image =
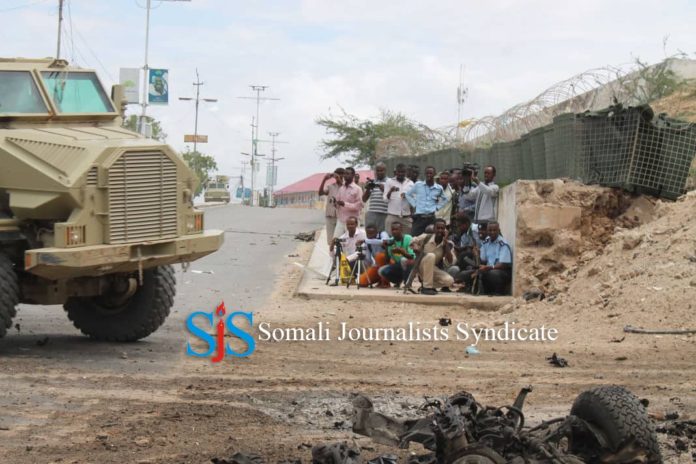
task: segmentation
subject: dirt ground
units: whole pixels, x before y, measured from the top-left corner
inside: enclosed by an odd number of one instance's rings
[[[148,349],[131,348],[122,365],[138,362],[142,368],[104,371],[53,368],[49,363],[28,363],[26,358],[2,358],[4,400],[0,418],[0,455],[9,463],[205,463],[216,457],[229,457],[236,451],[261,454],[271,463],[292,458],[310,462],[310,444],[347,440],[361,445],[367,457],[390,450],[350,432],[350,395],[358,391],[375,397],[377,408],[400,417],[414,416],[425,396],[444,396],[463,389],[472,392],[481,403],[497,405],[510,404],[520,388],[531,384],[534,388],[525,407],[529,423],[567,413],[574,399],[583,389],[602,384],[621,384],[650,401],[651,413],[678,412],[682,418],[693,417],[696,410],[696,336],[624,334],[624,325],[664,328],[694,326],[696,298],[694,230],[696,199],[663,207],[650,230],[636,229],[642,240],[624,245],[628,233],[617,234],[598,259],[565,277],[567,289],[552,302],[522,302],[489,313],[461,307],[442,307],[345,301],[323,302],[292,297],[302,270],[292,263],[307,260],[313,243],[301,243],[277,270],[273,296],[254,315],[256,323],[266,322],[276,327],[310,327],[321,321],[336,329],[342,321],[354,327],[405,327],[411,320],[423,327],[437,327],[442,316],[472,326],[499,329],[504,326],[556,328],[559,336],[555,342],[481,341],[477,347],[481,354],[466,355],[468,340],[408,342],[371,341],[293,342],[259,342],[256,351],[246,359],[226,358],[220,363],[187,357],[182,346],[166,369],[148,369]],[[673,438],[662,437],[666,462],[691,462],[690,453],[677,454],[672,448]],[[555,368],[544,359],[555,352],[569,361],[568,368]],[[12,427],[2,425],[10,417]]]

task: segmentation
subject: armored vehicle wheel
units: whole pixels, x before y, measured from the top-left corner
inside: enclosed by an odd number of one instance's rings
[[[117,295],[105,295],[97,297],[77,298],[70,298],[64,306],[69,318],[78,329],[92,338],[107,341],[130,342],[144,338],[156,331],[164,322],[172,307],[175,294],[175,279],[173,267],[168,265],[144,271],[143,284],[131,296],[124,298]]]
[[[654,428],[648,416],[645,408],[638,398],[625,388],[618,386],[602,386],[581,393],[576,399],[571,410],[571,415],[579,417],[598,429],[605,435],[610,452],[617,453],[628,447],[645,452],[648,463],[662,463],[662,458]],[[588,457],[588,462],[593,462],[601,456],[588,456],[584,445],[587,437],[576,436],[571,437],[570,444],[572,453]]]
[[[15,272],[13,262],[5,255],[0,252],[0,338],[4,337],[12,324],[12,319],[16,314],[16,308],[19,302],[19,286],[17,274]]]

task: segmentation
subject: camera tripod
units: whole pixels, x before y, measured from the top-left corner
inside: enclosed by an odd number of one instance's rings
[[[332,264],[332,266],[327,277],[325,285],[328,285],[331,280],[331,276],[335,271],[335,282],[331,286],[338,286],[340,281],[340,267],[341,257],[343,253],[342,247],[341,243],[339,239],[334,239],[334,249],[335,255]]]
[[[352,269],[346,288],[350,288],[351,283],[355,281],[358,291],[360,287],[359,280],[364,267],[364,263],[365,255],[361,244],[358,249],[357,257],[357,261],[355,265]]]

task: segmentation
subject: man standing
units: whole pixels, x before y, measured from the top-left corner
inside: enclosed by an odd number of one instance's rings
[[[362,189],[354,183],[355,175],[355,171],[353,167],[349,167],[344,170],[343,183],[339,188],[336,195],[337,220],[336,229],[334,232],[334,237],[340,237],[346,230],[346,223],[349,217],[359,218],[363,207],[362,196]]]
[[[469,195],[475,186],[472,182],[472,177],[476,176],[476,173],[471,166],[467,166],[462,171],[459,184],[460,184],[458,210],[460,215],[465,214],[473,220],[475,209],[475,198],[470,198]]]
[[[499,187],[494,181],[496,171],[495,167],[491,165],[484,168],[484,182],[480,182],[476,176],[472,177],[472,182],[476,185],[467,196],[470,200],[475,200],[474,222],[479,225],[483,225],[497,220],[497,204],[499,191]]]
[[[443,191],[440,208],[435,212],[435,218],[441,218],[445,220],[448,227],[451,221],[452,205],[452,201],[454,192],[450,185],[449,179],[451,174],[447,171],[442,171],[439,175],[437,180]]]
[[[410,247],[412,240],[412,236],[408,234],[403,234],[402,224],[394,221],[391,225],[391,238],[386,243],[388,264],[379,268],[379,275],[386,280],[398,286],[408,275],[409,270],[415,257],[415,253]]]
[[[388,211],[387,202],[384,198],[385,184],[387,180],[386,173],[386,165],[382,162],[378,162],[375,167],[375,172],[376,176],[374,180],[366,184],[362,198],[363,203],[369,201],[365,218],[365,223],[371,225],[375,225],[380,232],[385,231],[385,223]]]
[[[337,193],[339,188],[343,182],[344,169],[339,167],[333,173],[329,173],[324,176],[318,191],[319,197],[326,195],[327,196],[325,209],[326,230],[327,242],[330,246],[333,241],[337,220],[337,214],[335,202]],[[325,185],[328,180],[334,178],[335,182],[326,186]]]
[[[413,218],[413,224],[412,235],[417,236],[423,233],[427,226],[434,223],[436,211],[440,209],[443,204],[443,190],[441,185],[435,183],[435,168],[429,165],[425,170],[425,181],[418,181],[405,196],[411,206],[416,209]]]
[[[436,287],[442,287],[446,291],[450,291],[449,288],[454,282],[453,277],[439,267],[447,268],[455,262],[456,258],[453,252],[453,243],[447,240],[448,234],[446,224],[443,219],[436,219],[434,226],[434,234],[423,234],[414,238],[411,244],[414,250],[423,255],[417,270],[423,282],[421,293],[427,295],[433,295],[437,294]]]
[[[409,204],[405,197],[406,193],[413,187],[413,183],[410,179],[406,178],[406,166],[403,164],[398,164],[395,168],[395,178],[386,180],[383,198],[387,203],[387,216],[385,222],[385,230],[389,233],[392,229],[392,225],[395,221],[401,223],[404,234],[410,234],[412,227],[411,209]]]
[[[406,177],[410,179],[414,184],[418,181],[419,175],[419,166],[417,165],[409,165],[406,171]]]
[[[512,252],[510,246],[503,238],[500,234],[499,224],[496,222],[489,222],[487,228],[488,237],[484,242],[480,254],[480,260],[481,264],[476,273],[481,281],[483,293],[489,295],[502,295],[506,292],[512,278]],[[470,286],[473,280],[473,275],[465,277],[464,281],[467,286]]]

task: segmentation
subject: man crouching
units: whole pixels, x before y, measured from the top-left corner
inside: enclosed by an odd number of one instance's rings
[[[446,220],[439,218],[434,221],[434,234],[422,234],[415,238],[411,243],[412,248],[423,255],[420,261],[417,271],[423,282],[421,293],[427,295],[433,295],[437,294],[436,287],[441,287],[443,291],[450,292],[450,287],[454,282],[453,277],[444,270],[453,264],[456,260],[453,250],[453,243],[447,240],[448,234]]]

